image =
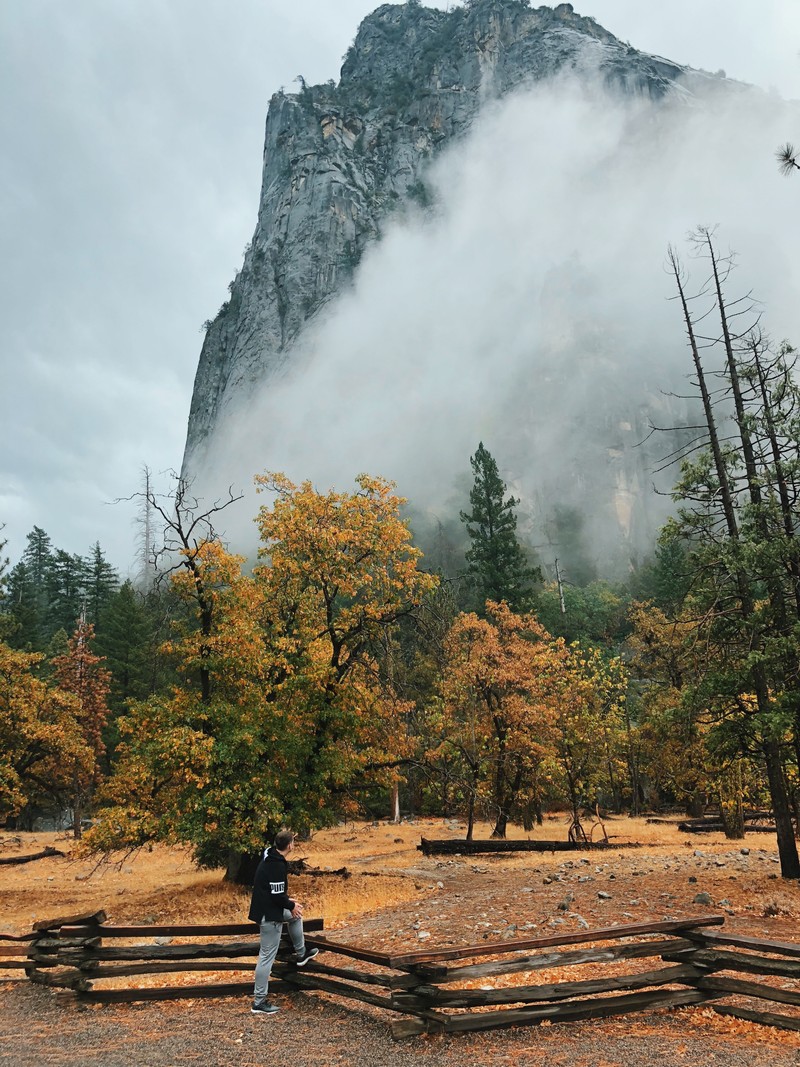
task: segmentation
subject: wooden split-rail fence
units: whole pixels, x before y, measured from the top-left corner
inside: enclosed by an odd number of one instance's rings
[[[275,964],[270,985],[273,991],[315,990],[380,1007],[400,1016],[390,1025],[395,1039],[436,1032],[453,1033],[550,1022],[569,1022],[709,1002],[714,1011],[771,1026],[800,1031],[800,1016],[762,1010],[763,1002],[800,1007],[800,944],[770,941],[719,931],[724,917],[715,915],[698,918],[622,925],[538,937],[416,951],[376,951],[332,940],[323,933],[323,920],[306,921],[306,942],[322,951],[300,971],[291,960],[288,942]],[[23,967],[29,980],[55,988],[61,998],[78,1003],[110,1003],[252,994],[252,968],[259,948],[252,924],[176,926],[116,926],[107,924],[104,912],[38,922],[29,935],[0,935],[0,969]],[[120,985],[120,979],[191,972],[214,972],[206,982],[184,985]],[[247,979],[221,984],[217,978],[220,971],[247,971]],[[576,979],[572,968],[593,965],[591,978]],[[568,980],[553,982],[552,971],[569,968]],[[627,961],[658,960],[658,966],[631,967]],[[778,984],[732,976],[743,974],[780,980]],[[521,984],[508,984],[512,974]]]

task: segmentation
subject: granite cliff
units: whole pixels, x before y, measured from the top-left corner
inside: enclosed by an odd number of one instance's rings
[[[554,7],[530,7],[525,0],[477,0],[445,12],[410,1],[402,5],[383,5],[364,20],[344,60],[339,84],[302,85],[297,93],[278,92],[271,98],[266,124],[262,187],[257,224],[240,270],[229,287],[230,296],[207,326],[192,396],[183,474],[200,476],[214,449],[214,435],[230,408],[279,379],[290,367],[300,337],[349,284],[366,247],[380,237],[388,220],[397,220],[409,206],[424,208],[430,196],[425,173],[442,149],[466,134],[485,105],[524,86],[566,71],[595,79],[625,95],[642,98],[691,97],[695,88],[721,78],[641,53],[565,3]],[[586,427],[587,447],[604,449],[611,466],[606,486],[590,486],[607,514],[603,521],[628,536],[635,522],[636,499],[649,487],[648,456],[632,455],[625,442],[641,438],[645,423],[606,408],[595,427]],[[567,511],[586,496],[586,486],[561,502]],[[610,402],[616,389],[613,372],[607,384]],[[587,358],[591,358],[593,340],[585,337]],[[553,278],[554,301],[558,301],[558,278]]]

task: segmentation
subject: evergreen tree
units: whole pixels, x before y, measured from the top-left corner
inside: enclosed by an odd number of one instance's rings
[[[86,561],[80,556],[57,549],[53,556],[49,571],[47,584],[49,604],[45,627],[49,634],[60,628],[72,633],[83,610],[86,596],[87,566]]]
[[[8,609],[13,621],[13,630],[10,639],[14,647],[39,651],[44,649],[57,626],[50,625],[50,579],[53,562],[53,554],[51,540],[44,530],[35,526],[27,536],[27,546],[20,561],[12,570],[9,576],[7,601]],[[74,618],[69,630],[74,625]]]
[[[470,493],[471,511],[460,514],[472,543],[466,554],[468,565],[466,572],[479,612],[483,613],[486,601],[505,602],[515,611],[523,609],[529,601],[531,583],[542,580],[539,567],[529,567],[524,551],[517,538],[515,509],[519,501],[512,496],[505,499],[506,486],[499,474],[496,462],[482,442],[470,460],[474,476],[474,483]]]
[[[129,580],[110,596],[103,614],[103,628],[96,641],[97,652],[104,658],[111,675],[111,684],[108,702],[111,713],[106,741],[107,747],[113,751],[118,740],[116,733],[116,718],[125,711],[130,699],[143,699],[151,694],[150,678],[152,669],[151,658],[157,654],[152,650],[153,638],[153,627],[144,601]]]
[[[105,558],[99,542],[95,542],[89,557],[85,562],[85,610],[87,619],[98,631],[101,617],[119,583],[118,576],[114,569]]]
[[[7,639],[11,647],[21,649],[31,649],[39,646],[39,617],[33,579],[29,567],[21,560],[14,566],[9,575],[4,594],[4,607],[7,623]]]
[[[7,543],[6,539],[0,542],[0,640],[4,640],[7,635],[13,626],[13,622],[6,612],[7,606],[6,595],[9,578],[9,571],[8,571],[10,560],[4,553]]]

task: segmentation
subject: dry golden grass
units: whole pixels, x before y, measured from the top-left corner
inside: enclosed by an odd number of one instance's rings
[[[605,822],[613,847],[604,852],[423,857],[417,849],[420,838],[462,838],[464,827],[446,820],[422,819],[396,826],[386,823],[350,823],[314,834],[310,841],[299,844],[294,857],[304,858],[311,867],[332,870],[346,866],[351,877],[301,875],[291,879],[291,893],[305,904],[307,917],[324,917],[327,930],[341,929],[340,938],[397,951],[419,944],[419,925],[429,932],[425,947],[478,941],[512,922],[518,925],[517,937],[551,933],[554,920],[576,927],[576,913],[593,927],[725,910],[727,925],[742,932],[787,939],[795,937],[800,905],[798,886],[778,880],[772,835],[749,835],[745,844],[752,856],[738,859],[742,842],[728,842],[722,834],[686,835],[675,826],[622,817]],[[0,869],[0,932],[22,933],[38,920],[102,909],[115,924],[234,923],[246,921],[249,891],[223,882],[221,871],[197,871],[186,849],[156,846],[110,864],[68,855]],[[71,852],[72,840],[63,834],[0,834],[0,856],[34,853],[49,845]],[[554,814],[530,834],[512,826],[508,836],[565,840],[568,819]],[[693,905],[693,896],[700,890],[710,893],[714,907]],[[639,841],[640,849],[614,850],[613,844]],[[475,838],[489,837],[491,826],[480,824]],[[569,892],[574,896],[566,912],[558,907]],[[610,890],[611,900],[598,900],[598,890]],[[572,977],[591,977],[584,969]]]
[[[797,940],[800,886],[779,879],[774,837],[750,834],[744,842],[730,842],[720,833],[687,836],[672,825],[619,817],[605,822],[613,847],[602,852],[423,857],[417,848],[420,838],[463,838],[463,824],[426,818],[396,826],[386,823],[350,823],[316,833],[310,841],[299,844],[294,858],[304,858],[311,867],[330,870],[346,867],[351,877],[303,875],[291,878],[291,893],[305,904],[307,917],[322,916],[335,939],[394,952],[492,940],[516,924],[516,939],[578,929],[578,914],[591,928],[724,911],[727,929],[782,940]],[[156,846],[110,864],[70,855],[0,868],[0,933],[24,933],[38,920],[103,909],[115,924],[240,923],[246,920],[250,892],[223,882],[221,871],[197,871],[185,849]],[[682,1011],[680,1024],[704,1036],[800,1049],[800,1035],[782,1033],[713,1014],[708,1008]],[[73,842],[67,835],[5,833],[0,834],[0,856],[30,854],[52,845],[70,854]],[[250,981],[253,963],[250,959],[238,971],[189,972],[133,979],[137,984]],[[589,965],[505,976],[502,985],[587,979],[608,973],[608,967]],[[511,826],[509,837],[566,840],[568,819],[554,814],[530,834]],[[612,1035],[629,1024],[612,1020],[593,1028]],[[626,971],[653,968],[654,960],[624,964]],[[698,891],[709,892],[713,906],[693,904]],[[491,825],[480,824],[475,838],[489,837]],[[641,848],[621,850],[613,845],[639,841]],[[20,972],[0,972],[0,977],[18,977]],[[111,984],[129,985],[132,979],[118,979]],[[601,899],[598,890],[608,891],[610,899]]]

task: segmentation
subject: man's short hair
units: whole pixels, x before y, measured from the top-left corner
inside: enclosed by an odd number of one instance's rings
[[[295,838],[295,833],[288,829],[281,829],[275,836],[273,844],[275,848],[280,851],[285,851]]]

